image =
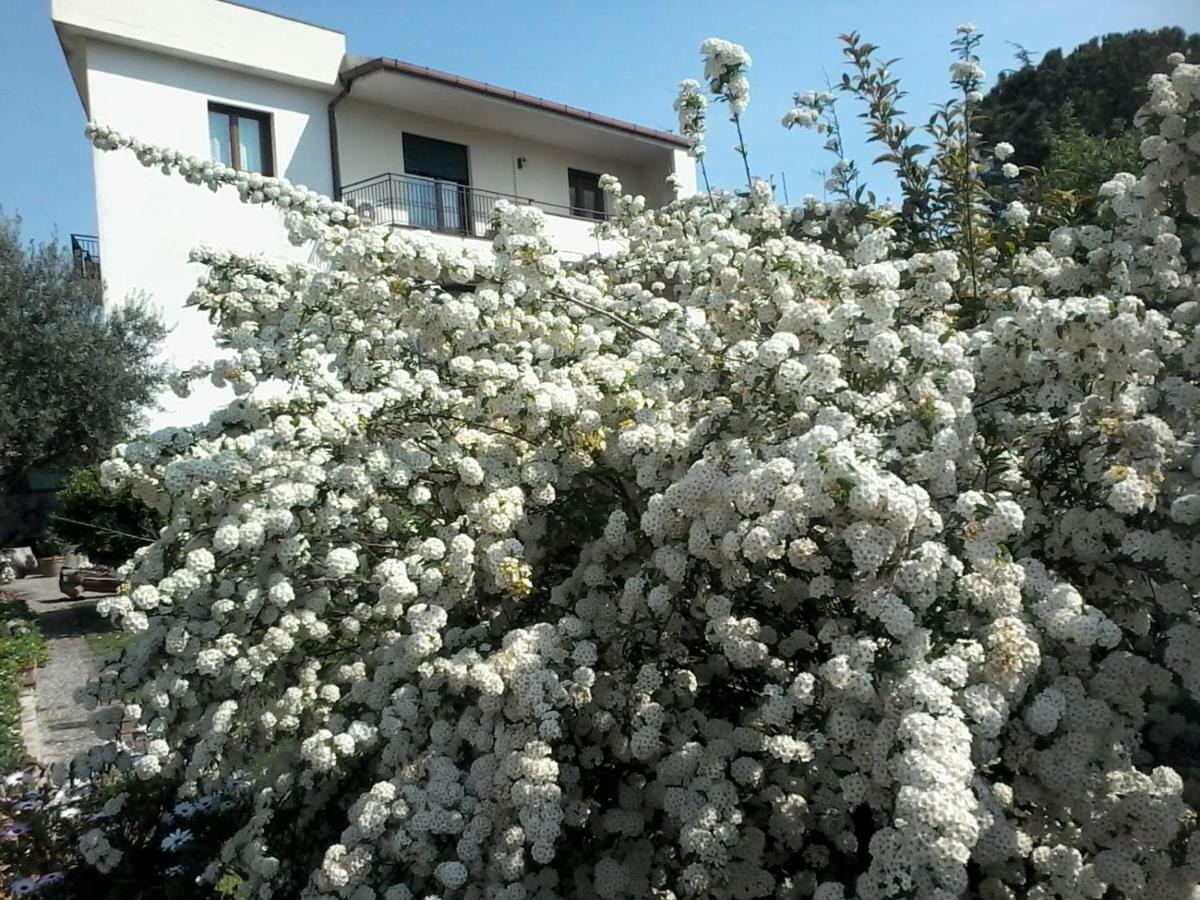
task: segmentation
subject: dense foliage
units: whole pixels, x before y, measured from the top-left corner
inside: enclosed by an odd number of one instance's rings
[[[1139,164],[1141,135],[1131,125],[1114,136],[1090,134],[1069,111],[1062,125],[1049,134],[1047,155],[1041,176],[1059,190],[1074,192],[1091,212],[1100,208],[1098,190],[1115,172],[1135,170]]]
[[[83,467],[71,473],[57,493],[58,505],[54,519],[55,532],[95,564],[116,567],[131,558],[138,549],[154,540],[164,522],[161,515],[132,496],[130,492],[113,490],[100,485],[97,467]]]
[[[1145,99],[1144,85],[1152,74],[1165,71],[1164,61],[1171,52],[1182,52],[1190,59],[1200,58],[1200,33],[1187,34],[1177,26],[1151,31],[1139,30],[1096,37],[1065,54],[1060,47],[1047,51],[1036,64],[1027,60],[1019,69],[1002,73],[980,105],[979,128],[986,142],[1010,141],[1016,148],[1015,163],[1043,167],[1049,162],[1053,135],[1074,123],[1083,133],[1100,138],[1116,138],[1127,133],[1133,117]]]
[[[847,91],[868,103],[868,123],[900,172],[904,209],[874,209],[844,164],[841,203],[780,208],[760,180],[742,198],[714,191],[653,211],[605,178],[623,250],[565,266],[549,244],[538,209],[500,207],[493,257],[481,258],[358,222],[353,210],[304,190],[91,127],[95,144],[282,210],[294,240],[312,242],[319,265],[277,265],[252,254],[198,249],[208,271],[192,300],[216,321],[224,358],[200,371],[237,395],[207,422],[120,445],[101,473],[167,516],[168,526],[127,568],[132,590],[104,605],[138,640],[94,685],[101,733],[141,729],[141,753],[108,744],[74,761],[73,775],[104,785],[99,819],[77,818],[78,853],[101,874],[254,897],[356,900],[618,898],[1152,898],[1194,900],[1199,877],[1200,628],[1200,297],[1196,219],[1200,211],[1200,68],[1174,56],[1138,116],[1144,165],[1106,181],[1098,224],[1077,225],[981,183],[981,173],[1006,170],[1013,147],[980,147],[971,126],[981,83],[974,28],[962,27],[952,76],[961,96],[940,110],[926,155],[892,113],[894,85],[855,35]],[[735,44],[707,41],[705,87],[688,82],[678,107],[687,134],[701,146],[708,93],[746,115],[750,58]],[[147,854],[199,845],[199,806],[227,817],[177,872],[147,872]],[[803,93],[785,123],[835,133],[833,95]],[[136,818],[146,793],[179,799],[160,821]],[[254,386],[270,379],[294,385],[287,397],[256,398]]]
[[[33,469],[64,470],[100,460],[115,441],[129,435],[162,384],[162,374],[155,358],[165,331],[160,319],[143,303],[132,299],[107,310],[102,304],[100,282],[76,271],[72,257],[57,242],[23,243],[18,220],[0,216],[0,332],[8,345],[0,357],[0,478],[14,483]]]

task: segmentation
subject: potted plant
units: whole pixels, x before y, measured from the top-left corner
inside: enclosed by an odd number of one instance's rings
[[[38,571],[41,575],[57,579],[63,569],[65,547],[61,539],[52,531],[48,531],[40,540],[36,542],[35,548],[38,561]]]

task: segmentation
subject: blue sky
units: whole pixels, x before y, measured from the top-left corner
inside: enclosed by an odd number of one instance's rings
[[[786,175],[792,202],[806,193],[820,193],[820,179],[813,171],[829,164],[812,133],[785,132],[778,123],[794,91],[822,87],[825,71],[834,77],[842,63],[836,34],[856,29],[900,61],[895,68],[910,94],[906,108],[915,122],[927,120],[932,104],[947,98],[948,44],[958,23],[971,20],[985,35],[981,56],[989,77],[1013,65],[1011,40],[1036,51],[1073,46],[1099,33],[1174,25],[1200,31],[1200,3],[1195,0],[1014,0],[988,3],[957,0],[742,0],[610,0],[601,4],[567,0],[440,0],[434,4],[403,0],[261,0],[251,5],[342,30],[352,53],[403,59],[662,129],[676,128],[671,105],[678,80],[700,76],[697,46],[708,35],[744,43],[753,56],[751,103],[744,124],[755,175]],[[49,19],[47,0],[2,0],[5,20],[0,39],[0,122],[0,207],[21,213],[27,237],[46,239],[55,228],[63,240],[71,232],[95,232],[90,149],[81,134],[85,119]],[[711,122],[709,169],[714,185],[736,186],[742,179],[732,126],[719,119]],[[860,166],[875,153],[857,145]]]

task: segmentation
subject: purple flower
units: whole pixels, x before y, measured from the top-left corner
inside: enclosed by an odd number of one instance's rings
[[[39,888],[36,876],[13,881],[10,885],[10,890],[13,896],[17,897],[26,896],[35,893]]]
[[[192,840],[194,835],[190,830],[182,829],[177,829],[162,839],[161,848],[165,851],[171,852],[188,843]]]
[[[39,890],[48,887],[61,883],[66,879],[66,874],[60,870],[44,874],[38,881],[38,886]]]
[[[195,815],[197,808],[196,804],[186,801],[182,801],[177,803],[172,812],[175,817],[182,819],[187,819]]]
[[[0,839],[10,841],[15,840],[30,830],[30,825],[20,822],[11,822],[6,825],[4,830],[0,835]]]

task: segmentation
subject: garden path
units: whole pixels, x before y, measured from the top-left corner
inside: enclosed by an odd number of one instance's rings
[[[27,750],[34,759],[45,765],[70,759],[78,752],[99,742],[88,725],[89,713],[75,698],[76,690],[86,684],[96,671],[94,655],[83,635],[87,630],[78,611],[94,606],[98,594],[90,594],[76,600],[67,600],[60,591],[56,579],[31,575],[5,587],[25,599],[47,642],[49,654],[48,664],[38,671],[36,688],[31,703],[23,703],[22,731]]]

